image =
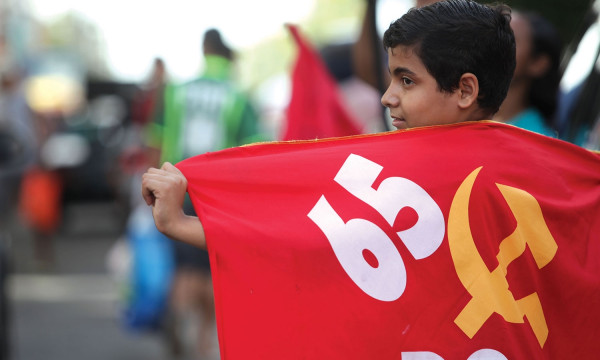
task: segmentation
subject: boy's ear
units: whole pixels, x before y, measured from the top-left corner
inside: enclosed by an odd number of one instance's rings
[[[464,73],[461,77],[459,81],[458,92],[458,106],[463,109],[467,109],[476,102],[479,95],[479,86],[477,77],[471,73]]]

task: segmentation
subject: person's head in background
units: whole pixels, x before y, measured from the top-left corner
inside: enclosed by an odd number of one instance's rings
[[[162,57],[156,57],[153,61],[152,67],[151,69],[150,78],[148,82],[150,86],[162,86],[167,80],[167,76],[166,65]]]
[[[216,29],[210,29],[205,32],[204,36],[203,45],[203,51],[205,55],[214,55],[219,56],[225,58],[229,60],[233,60],[234,55],[232,50],[226,45],[222,39],[220,32]]]
[[[490,119],[497,110],[505,97],[515,68],[515,41],[510,25],[510,8],[504,5],[490,6],[467,0],[439,1],[421,8],[414,8],[390,25],[383,38],[384,47],[387,51],[391,81],[388,89],[382,98],[383,105],[389,108],[396,128],[405,128],[452,123],[474,120]]]
[[[560,36],[556,28],[547,20],[539,14],[534,12],[524,12],[514,11],[511,23],[515,36],[517,62],[515,71],[507,97],[494,119],[499,121],[510,122],[525,111],[532,108],[538,111],[545,121],[548,127],[553,128],[554,114],[557,106],[559,86],[561,76],[560,59],[562,52],[562,45]]]

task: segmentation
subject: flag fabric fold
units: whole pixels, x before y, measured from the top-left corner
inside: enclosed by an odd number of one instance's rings
[[[297,27],[293,25],[287,25],[296,45],[298,53],[292,74],[292,85],[290,102],[286,111],[286,117],[281,140],[302,140],[353,135],[361,134],[361,130],[358,126],[356,121],[346,108],[334,79],[317,53],[301,35]]]
[[[600,243],[600,156],[576,146],[507,125],[487,121],[314,141],[277,142],[234,148],[193,157],[177,164],[188,180],[188,191],[205,229],[213,277],[221,358],[225,359],[595,359],[600,351]]]

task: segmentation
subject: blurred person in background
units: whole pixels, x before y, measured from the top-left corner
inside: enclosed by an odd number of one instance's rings
[[[556,28],[547,20],[539,14],[534,12],[521,12],[513,10],[511,24],[515,36],[516,46],[516,67],[507,96],[493,119],[552,137],[558,137],[555,125],[555,113],[557,107],[561,74],[560,64],[562,48],[560,36]]]
[[[63,209],[63,180],[60,169],[56,167],[47,147],[49,139],[61,128],[65,109],[58,101],[46,106],[38,106],[38,94],[43,91],[32,78],[23,74],[15,78],[3,79],[3,87],[10,92],[13,92],[8,109],[12,108],[11,116],[16,116],[17,121],[32,124],[33,136],[29,139],[32,152],[32,160],[23,175],[18,194],[18,211],[20,218],[28,229],[33,239],[34,266],[37,270],[46,271],[52,270],[55,266],[54,245],[54,239],[62,223]],[[27,127],[31,125],[20,124]]]
[[[219,31],[215,29],[209,29],[204,33],[203,50],[205,65],[203,73],[199,77],[185,83],[166,86],[164,116],[161,147],[161,163],[168,161],[174,164],[186,158],[207,152],[257,141],[263,139],[258,115],[248,96],[238,88],[233,78],[234,53],[224,42]],[[174,335],[173,349],[174,355],[185,355],[191,352],[194,356],[218,358],[213,291],[208,252],[181,242],[173,241],[175,256],[175,271],[170,300],[170,327]],[[188,214],[195,214],[190,198],[186,197],[184,211]]]
[[[146,82],[142,85],[134,99],[132,113],[132,123],[143,139],[145,150],[144,155],[151,166],[155,166],[159,164],[160,157],[161,139],[160,133],[164,116],[164,97],[165,89],[169,79],[164,60],[158,57],[153,60],[151,72],[149,77]]]
[[[164,114],[164,97],[165,89],[169,80],[165,62],[162,58],[158,57],[153,60],[148,78],[138,87],[133,97],[131,108],[131,124],[128,130],[126,144],[119,157],[120,168],[130,181],[124,185],[127,189],[123,192],[131,197],[126,199],[128,208],[134,207],[140,202],[137,193],[141,179],[141,174],[150,166],[157,166],[160,160],[161,136]]]
[[[23,89],[22,74],[21,70],[13,67],[1,73],[0,88],[0,359],[10,359],[12,352],[11,336],[12,310],[12,305],[8,295],[8,282],[9,276],[14,270],[12,255],[12,244],[17,232],[21,230],[18,214],[19,197],[23,176],[34,160],[36,145],[32,114],[27,104]]]
[[[3,71],[0,77],[0,199],[0,230],[7,230],[10,224],[16,220],[14,216],[22,179],[26,169],[34,162],[34,154],[37,144],[32,113],[27,103],[24,92],[22,71],[15,67]]]

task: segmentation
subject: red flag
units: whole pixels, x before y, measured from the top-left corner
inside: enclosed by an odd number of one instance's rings
[[[564,142],[496,122],[476,122],[318,141],[268,143],[231,149],[190,158],[177,165],[188,179],[188,190],[205,229],[213,276],[220,347],[223,359],[512,359],[596,359],[600,351],[600,165],[600,155]]]
[[[282,140],[301,140],[362,134],[357,123],[347,111],[340,96],[335,81],[326,68],[319,56],[301,36],[295,26],[287,25],[298,47],[298,55],[292,77],[292,92],[286,115],[286,123]]]

